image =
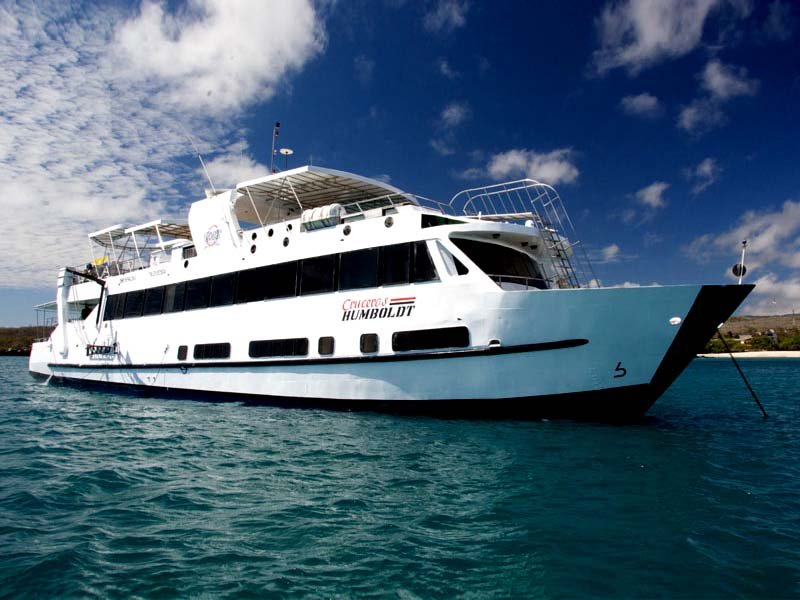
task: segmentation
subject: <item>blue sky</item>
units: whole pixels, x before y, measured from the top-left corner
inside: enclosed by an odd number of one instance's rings
[[[631,0],[598,2],[342,1],[197,0],[162,3],[0,2],[0,203],[6,216],[0,244],[0,326],[32,323],[31,304],[53,298],[57,267],[87,261],[86,233],[119,222],[135,224],[157,216],[184,217],[189,202],[202,196],[204,182],[186,132],[200,145],[217,188],[267,173],[273,122],[283,123],[279,144],[295,149],[290,166],[309,163],[385,178],[402,189],[446,201],[462,188],[526,176],[551,183],[560,191],[604,285],[632,285],[729,282],[742,239],[749,239],[748,281],[758,284],[743,312],[763,314],[800,311],[800,126],[800,5],[790,1],[718,0]]]

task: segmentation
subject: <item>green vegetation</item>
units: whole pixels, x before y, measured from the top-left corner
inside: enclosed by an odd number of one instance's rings
[[[726,335],[725,339],[732,352],[761,351],[775,350],[796,351],[800,351],[800,332],[796,331],[782,331],[777,331],[775,335],[765,335],[758,333],[747,339],[742,340],[738,335],[730,337]],[[703,353],[717,353],[726,352],[724,345],[716,335],[706,344]]]
[[[52,327],[47,327],[27,326],[29,327],[7,328],[0,328],[0,355],[28,355],[32,344],[35,340],[49,336],[52,330]]]

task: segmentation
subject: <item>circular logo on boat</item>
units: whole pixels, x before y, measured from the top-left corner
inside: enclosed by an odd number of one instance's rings
[[[205,242],[207,246],[213,246],[219,243],[220,235],[220,230],[218,226],[212,225],[207,231],[205,235]]]

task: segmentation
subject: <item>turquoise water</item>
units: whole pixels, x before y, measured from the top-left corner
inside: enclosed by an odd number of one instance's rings
[[[741,361],[772,418],[764,422],[729,361],[696,361],[640,423],[620,426],[566,422],[463,421],[140,398],[45,385],[28,378],[25,359],[0,358],[0,597],[262,597],[266,596],[443,598],[460,597],[797,597],[800,593],[800,360]]]

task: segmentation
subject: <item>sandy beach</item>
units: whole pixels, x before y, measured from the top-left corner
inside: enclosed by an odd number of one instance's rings
[[[800,358],[800,351],[751,351],[749,352],[735,352],[734,355],[737,359],[744,358]],[[697,358],[729,358],[729,353],[713,353],[711,354],[698,354]]]

